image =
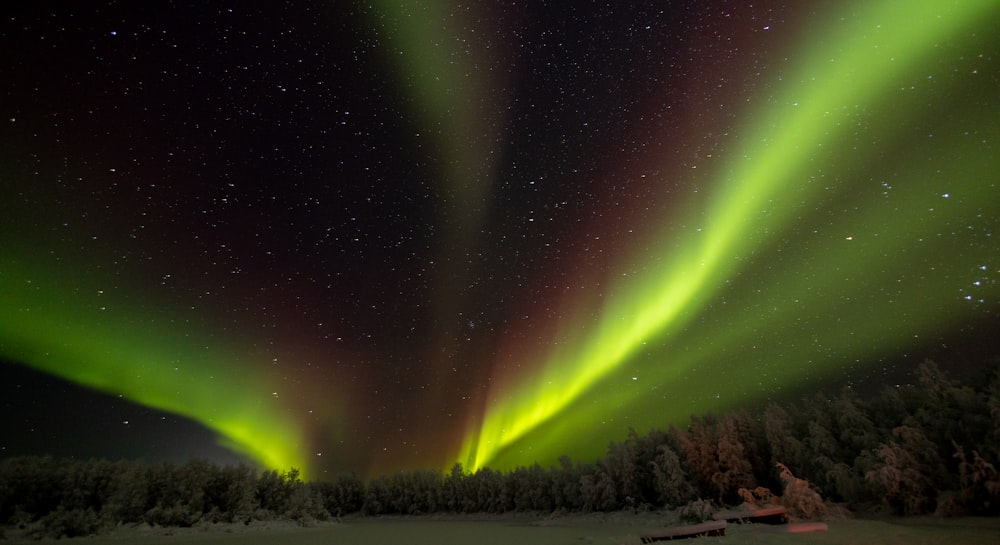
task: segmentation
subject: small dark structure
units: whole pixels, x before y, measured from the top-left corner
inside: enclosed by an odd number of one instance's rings
[[[650,533],[640,536],[642,543],[651,543],[657,541],[661,541],[699,537],[708,536],[724,536],[727,525],[727,521],[710,521],[695,525],[674,527]]]
[[[723,520],[732,523],[741,524],[748,523],[771,524],[769,525],[787,524],[789,520],[786,509],[780,506],[771,506],[773,507],[753,508],[748,509],[746,508],[719,512],[714,515],[714,520]]]

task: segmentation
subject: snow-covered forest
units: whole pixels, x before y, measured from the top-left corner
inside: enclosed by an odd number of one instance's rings
[[[1000,368],[994,366],[959,383],[930,361],[917,368],[915,384],[889,388],[866,400],[850,390],[808,396],[794,403],[772,404],[758,411],[747,410],[692,416],[687,426],[639,433],[631,429],[622,441],[609,444],[605,457],[596,461],[575,461],[568,452],[554,468],[536,465],[503,472],[485,468],[470,473],[457,464],[448,473],[436,470],[404,471],[364,480],[348,473],[328,481],[303,482],[294,468],[286,472],[262,471],[246,466],[218,466],[196,459],[183,464],[20,457],[0,460],[0,523],[33,531],[36,536],[72,536],[92,534],[121,524],[142,523],[159,526],[190,526],[201,523],[292,519],[304,524],[354,513],[366,515],[450,513],[565,512],[677,509],[693,520],[721,506],[774,496],[800,518],[822,517],[825,506],[837,504],[853,511],[881,511],[897,515],[936,514],[946,516],[1000,514],[1000,478],[995,467],[1000,459]]]

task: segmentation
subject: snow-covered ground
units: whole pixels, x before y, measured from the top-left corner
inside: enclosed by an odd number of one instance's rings
[[[31,543],[78,543],[90,545],[218,545],[244,543],[259,545],[401,544],[412,545],[524,545],[639,544],[642,533],[673,524],[670,514],[652,513],[640,514],[614,513],[610,514],[572,515],[564,517],[499,516],[346,518],[341,522],[320,523],[304,528],[291,523],[257,523],[249,525],[209,525],[183,529],[140,526],[121,528],[105,535],[72,539],[31,541]],[[979,545],[1000,544],[1000,518],[970,518],[940,519],[929,517],[908,518],[850,519],[827,521],[828,531],[788,534],[781,526],[755,525],[729,525],[724,537],[703,538],[696,542],[721,545],[764,544],[923,545]],[[17,531],[7,530],[7,543],[19,543]]]

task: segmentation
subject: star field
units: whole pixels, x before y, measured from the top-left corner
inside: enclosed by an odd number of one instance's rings
[[[18,6],[0,24],[0,189],[0,357],[192,425],[164,428],[163,437],[212,435],[225,451],[268,467],[302,469],[307,478],[348,471],[375,474],[401,468],[551,464],[561,455],[591,459],[628,431],[685,423],[689,415],[762,403],[826,385],[871,387],[900,380],[925,356],[969,366],[998,355],[988,338],[996,327],[1000,269],[998,165],[996,2],[859,2],[828,8],[765,2],[498,5],[298,2],[281,4]],[[5,453],[44,449],[28,438],[39,403],[10,405]],[[68,398],[28,375],[4,371],[56,406]],[[149,456],[164,448],[150,433],[121,452]],[[118,427],[91,438],[114,451]],[[95,410],[93,420],[124,420]]]

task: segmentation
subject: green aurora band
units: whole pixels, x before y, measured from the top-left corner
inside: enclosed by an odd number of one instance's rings
[[[257,368],[250,372],[247,366],[255,358],[244,343],[221,341],[203,332],[219,330],[171,312],[169,304],[157,305],[151,312],[149,294],[143,296],[144,305],[133,304],[130,299],[143,291],[131,289],[105,289],[81,273],[71,279],[46,273],[46,269],[14,256],[8,247],[0,273],[0,295],[6,310],[0,313],[0,349],[3,356],[93,389],[122,396],[131,401],[193,419],[219,434],[219,444],[269,469],[285,470],[294,466],[307,475],[309,465],[300,423],[292,418],[288,407],[273,395],[275,379]]]
[[[597,457],[627,427],[662,426],[696,413],[738,406],[922,344],[920,336],[961,326],[972,312],[997,305],[1000,243],[989,236],[1000,216],[996,178],[1000,124],[996,119],[995,44],[996,0],[858,2],[836,13],[814,15],[831,26],[804,25],[794,67],[773,90],[758,90],[744,125],[727,140],[728,160],[679,180],[712,189],[695,195],[618,258],[619,280],[604,292],[564,301],[569,309],[539,355],[517,346],[498,355],[491,391],[481,414],[472,414],[463,440],[441,465],[461,461],[468,471],[487,466],[499,469],[554,460],[562,454]],[[316,434],[329,446],[350,416],[344,391],[305,391],[297,384],[295,396],[273,395],[282,379],[270,365],[273,352],[221,327],[199,310],[182,310],[174,299],[160,301],[143,286],[122,286],[99,266],[48,262],[26,243],[21,249],[5,245],[0,264],[0,355],[45,372],[194,420],[217,432],[222,444],[270,469],[300,468],[308,478],[316,462],[309,440]],[[455,43],[434,44],[449,33],[434,27],[443,15],[432,4],[424,13],[382,1],[392,45],[407,54],[396,68],[415,98],[412,114],[444,161],[440,174],[445,213],[452,215],[440,253],[474,247],[495,167],[490,155],[507,97],[495,95],[496,82],[475,80],[475,64],[488,60],[481,49],[455,65],[444,60],[465,49]],[[476,302],[437,300],[440,317]],[[324,404],[319,423],[304,418],[304,401]],[[521,375],[508,374],[511,360],[537,365]],[[436,293],[446,294],[451,278],[445,275]],[[429,344],[449,342],[445,332]]]
[[[622,259],[621,271],[642,271],[636,279],[631,274],[565,324],[539,371],[495,383],[482,418],[472,423],[458,460],[470,472],[485,466],[498,469],[554,460],[562,454],[599,457],[609,440],[622,435],[623,426],[662,426],[694,414],[758,400],[774,393],[920,343],[920,334],[957,327],[974,305],[995,305],[998,246],[989,236],[998,216],[996,91],[987,70],[974,71],[992,58],[990,16],[999,7],[996,1],[924,2],[858,2],[839,13],[827,14],[828,28],[812,29],[796,50],[798,63],[758,111],[752,111],[729,158],[713,175],[708,201],[690,203],[631,258]],[[982,237],[993,251],[962,251],[965,236]],[[954,288],[967,278],[968,294]],[[600,422],[618,422],[601,431]]]

